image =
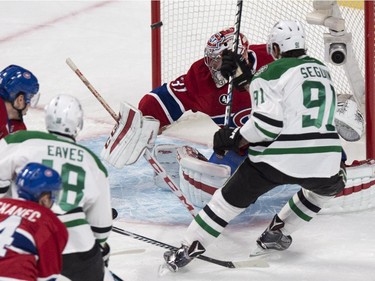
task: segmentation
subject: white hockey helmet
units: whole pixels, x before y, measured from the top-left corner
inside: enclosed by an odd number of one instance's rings
[[[52,99],[45,109],[45,115],[46,129],[51,132],[55,132],[75,138],[79,132],[83,127],[83,112],[82,107],[80,103],[75,97],[68,95],[59,95]]]
[[[235,37],[234,28],[230,27],[212,35],[207,42],[204,52],[204,59],[205,63],[209,69],[217,87],[221,87],[227,83],[227,80],[222,76],[220,72],[221,62],[221,55],[223,51],[227,49],[231,50],[234,43]],[[248,60],[248,55],[249,43],[245,35],[240,32],[240,39],[238,43],[238,54],[243,55],[247,62]]]
[[[281,54],[291,50],[301,49],[305,49],[305,33],[301,23],[295,20],[281,20],[274,25],[269,36],[267,44],[267,52],[272,55],[274,59],[278,59],[274,55],[273,47],[272,49],[273,44],[277,44],[279,46]]]

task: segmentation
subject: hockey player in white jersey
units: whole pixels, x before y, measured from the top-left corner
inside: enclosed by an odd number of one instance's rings
[[[345,187],[345,169],[340,167],[342,148],[334,123],[334,117],[336,109],[336,95],[328,68],[321,62],[306,55],[305,34],[300,23],[296,21],[280,21],[272,28],[267,47],[269,52],[277,60],[258,71],[251,80],[249,91],[251,95],[253,109],[248,120],[243,127],[235,129],[223,128],[214,134],[214,151],[219,154],[224,154],[226,150],[237,150],[245,143],[249,143],[248,157],[239,167],[222,188],[217,190],[208,204],[202,209],[189,226],[184,236],[181,247],[177,250],[165,252],[164,259],[170,270],[176,271],[204,252],[206,247],[218,237],[228,223],[262,195],[277,186],[284,184],[299,184],[301,188],[274,218],[269,226],[256,241],[260,251],[286,250],[292,243],[291,234],[312,219],[320,210],[328,200],[340,192]],[[226,77],[233,74],[238,75],[242,66],[239,57],[232,53],[227,53],[223,59],[222,74]]]
[[[91,151],[75,142],[75,138],[83,126],[83,111],[81,105],[77,99],[68,95],[58,95],[47,105],[45,114],[46,128],[49,132],[31,131],[20,131],[6,137],[0,141],[0,180],[12,180],[16,174],[29,161],[41,163],[58,171],[61,175],[63,183],[63,188],[60,200],[54,205],[52,209],[67,227],[69,235],[68,243],[63,252],[63,267],[62,274],[73,281],[84,280],[103,280],[105,270],[103,256],[109,256],[109,247],[106,241],[110,233],[112,225],[112,216],[110,200],[110,189],[107,171],[105,167],[96,155]],[[11,190],[14,198],[17,193]]]

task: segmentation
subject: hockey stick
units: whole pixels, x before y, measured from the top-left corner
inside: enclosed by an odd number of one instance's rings
[[[228,268],[235,268],[258,267],[269,267],[269,264],[265,260],[259,259],[253,259],[241,261],[225,261],[212,258],[204,255],[200,255],[195,258],[211,263]],[[114,226],[113,225],[112,230],[116,233],[121,234],[147,243],[167,249],[172,250],[177,250],[178,248],[168,244],[134,233]]]
[[[145,252],[145,249],[127,249],[118,251],[114,252],[111,252],[110,255],[111,256],[132,254],[139,254]]]
[[[162,177],[167,184],[171,191],[179,198],[181,202],[188,210],[194,218],[197,213],[193,205],[183,194],[178,186],[174,182],[172,178],[168,175],[166,171],[158,161],[154,158],[149,150],[145,149],[144,157],[152,167],[154,169],[155,173]],[[66,58],[66,62],[68,65],[77,75],[90,91],[97,99],[114,119],[116,122],[120,119],[118,116],[99,93],[82,73],[70,58]]]
[[[235,38],[234,43],[232,47],[232,51],[236,54],[237,54],[240,37],[240,26],[242,11],[242,7],[243,1],[241,0],[237,0],[237,10],[235,23],[234,28],[234,34]],[[225,110],[225,112],[224,127],[228,128],[229,126],[229,122],[232,109],[232,103],[233,85],[233,81],[234,75],[231,75],[228,82],[227,103]]]
[[[112,274],[114,281],[123,281],[123,279],[122,279],[118,276],[112,272],[109,272]]]

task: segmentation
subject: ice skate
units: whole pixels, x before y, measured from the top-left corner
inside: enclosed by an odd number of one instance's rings
[[[282,251],[288,249],[292,242],[292,237],[289,235],[284,235],[280,229],[284,226],[284,223],[276,214],[270,225],[261,235],[257,240],[257,248],[250,253],[250,257],[258,256],[271,253],[277,251]]]
[[[194,241],[190,247],[185,245],[182,245],[179,249],[173,250],[168,251],[164,253],[164,260],[166,261],[166,265],[170,271],[175,272],[177,272],[179,268],[181,268],[185,266],[189,263],[196,257],[204,253],[205,249],[199,241]]]

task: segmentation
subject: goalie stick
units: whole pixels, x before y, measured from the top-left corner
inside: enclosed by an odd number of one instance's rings
[[[240,37],[240,26],[242,11],[242,6],[243,2],[242,0],[238,0],[237,3],[237,10],[235,23],[234,28],[234,43],[232,47],[232,51],[236,54],[237,54]],[[227,100],[227,104],[225,110],[225,112],[224,127],[228,128],[229,126],[229,122],[232,109],[232,101],[233,85],[233,81],[234,75],[230,75],[228,83],[229,83],[228,87]]]
[[[262,259],[252,259],[241,261],[225,261],[212,258],[204,255],[200,255],[195,258],[211,263],[228,268],[236,268],[259,267],[269,267],[268,262]],[[121,234],[147,243],[167,249],[172,250],[177,250],[178,248],[168,244],[134,233],[114,226],[113,225],[112,230],[116,233]]]
[[[180,201],[187,209],[194,218],[197,213],[193,205],[183,194],[180,189],[174,182],[172,178],[168,175],[166,171],[158,161],[154,158],[149,150],[145,149],[144,157],[147,161],[152,167],[157,175],[161,176],[168,186],[173,193],[178,197]],[[104,107],[110,115],[114,118],[116,122],[120,119],[118,116],[99,93],[82,73],[70,58],[66,58],[66,62],[71,69],[73,70],[90,91]]]

